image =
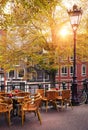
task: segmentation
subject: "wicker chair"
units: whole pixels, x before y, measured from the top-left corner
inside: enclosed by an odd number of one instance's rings
[[[46,96],[45,95],[45,90],[43,89],[37,89],[36,92],[41,95],[41,102],[40,106],[42,109],[42,105],[44,102],[46,107],[46,111],[47,113],[48,104],[48,100]]]
[[[9,126],[10,126],[11,122],[10,117],[11,110],[13,109],[12,105],[8,105],[7,103],[0,103],[0,114],[3,113],[7,114],[6,115]]]
[[[7,103],[8,105],[12,105],[13,103],[12,99],[8,97],[2,96],[0,94],[0,103]]]
[[[22,119],[22,126],[24,124],[25,114],[28,112],[35,112],[33,113],[37,114],[38,118],[40,122],[40,125],[42,123],[40,114],[39,110],[39,106],[41,102],[41,96],[37,95],[39,96],[34,97],[34,100],[30,99],[29,100],[29,101],[23,103],[22,106],[22,111],[21,109],[22,117],[21,115]]]
[[[5,94],[4,90],[3,92],[2,90],[0,93],[0,96],[4,96]]]
[[[46,106],[46,112],[48,107],[49,102],[53,104],[52,105],[57,109],[58,112],[58,109],[56,99],[56,91],[46,91],[46,99],[47,97]]]
[[[45,103],[46,111],[47,113],[48,108],[48,104],[51,102],[55,107],[58,111],[56,100],[55,93],[54,89],[53,91],[46,91],[46,93],[44,89],[37,89],[37,93],[41,93],[40,94],[42,97],[41,102],[42,100],[41,105],[42,108],[42,103]]]
[[[61,108],[63,109],[64,104],[67,108],[67,104],[69,104],[71,107],[73,109],[71,101],[71,93],[70,95],[71,91],[69,90],[64,90],[63,89],[62,94],[63,95],[59,96],[57,94],[56,98],[60,103],[61,101]]]
[[[43,97],[45,97],[45,90],[43,89],[37,89],[36,92],[38,93]]]
[[[30,96],[30,93],[28,92],[19,92],[15,95],[18,96]]]
[[[3,103],[4,101],[4,96],[1,96],[0,94],[0,103]]]

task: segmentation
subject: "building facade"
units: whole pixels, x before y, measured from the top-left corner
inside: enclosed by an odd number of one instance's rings
[[[71,83],[70,83],[73,79],[73,66],[69,66],[63,65],[62,67],[58,69],[56,77],[56,81],[61,82],[67,82],[67,86],[70,87],[71,85]],[[83,81],[88,78],[88,62],[80,62],[82,63],[77,63],[76,67],[76,71],[77,81],[79,85],[83,84],[84,83],[80,81]]]

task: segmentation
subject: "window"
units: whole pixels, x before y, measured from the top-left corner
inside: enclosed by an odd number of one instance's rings
[[[37,71],[37,80],[41,80],[40,81],[44,78],[43,77],[42,71]]]
[[[70,76],[73,76],[73,66],[70,66],[69,72],[70,70]]]
[[[61,69],[61,75],[63,76],[67,76],[67,67],[65,66],[64,65]]]
[[[18,72],[18,77],[20,78],[24,77],[24,69],[20,69]]]
[[[86,74],[86,65],[82,65],[82,75],[85,76]]]
[[[49,80],[49,76],[46,72],[45,74],[45,79],[48,80]]]
[[[40,70],[41,71],[37,71],[37,80],[41,81],[44,80],[49,80],[49,75],[46,73]]]
[[[14,70],[10,70],[9,74],[9,78],[13,78],[14,76]]]
[[[36,72],[32,72],[31,75],[31,80],[35,81],[37,76]]]

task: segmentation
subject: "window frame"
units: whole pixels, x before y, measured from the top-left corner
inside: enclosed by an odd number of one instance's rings
[[[86,74],[87,66],[84,64],[82,64],[81,70],[81,74],[82,76],[86,76]],[[84,71],[83,68],[85,68],[85,72],[82,71]]]
[[[73,66],[70,66],[69,69],[69,73],[72,78],[73,75],[73,70],[74,72],[73,67]],[[72,69],[70,68],[72,67]],[[71,73],[71,71],[72,71],[72,72]]]
[[[10,70],[8,73],[8,78],[15,78],[15,74],[15,70]],[[10,75],[10,72],[13,71],[14,73],[11,77]]]
[[[61,77],[67,77],[68,75],[68,67],[66,66],[62,66],[61,69]],[[63,69],[65,70],[62,70]],[[65,72],[62,72],[63,71]]]

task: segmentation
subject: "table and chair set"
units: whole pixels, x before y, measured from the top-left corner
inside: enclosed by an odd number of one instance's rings
[[[41,97],[42,95],[41,104],[43,104],[44,102],[46,109],[46,113],[49,107],[50,102],[56,109],[58,112],[58,102],[60,105],[59,109],[60,107],[63,111],[65,105],[66,108],[68,105],[71,106],[72,110],[73,109],[71,101],[71,90],[68,89],[64,90],[55,88],[51,88],[53,89],[47,90],[46,93],[44,89],[37,89],[37,92],[40,93]]]
[[[17,90],[12,90],[12,91],[8,93],[9,92],[0,92],[0,116],[3,112],[4,113],[6,118],[8,122],[9,127],[11,124],[11,118],[15,117],[13,116],[17,116],[21,117],[21,122],[23,126],[25,120],[26,114],[30,113],[28,112],[33,112],[34,114],[34,116],[35,118],[37,114],[38,119],[40,122],[41,125],[42,123],[42,122],[40,110],[42,110],[42,107],[45,103],[45,108],[46,112],[48,111],[48,107],[50,103],[55,107],[58,112],[58,107],[57,102],[60,102],[61,107],[62,111],[64,107],[63,107],[64,105],[67,106],[68,102],[71,107],[72,107],[71,100],[70,95],[71,97],[70,92],[71,94],[70,90],[57,90],[54,88],[46,91],[43,89],[37,89],[35,94],[31,94],[30,92],[26,92],[19,90],[15,89]],[[1,119],[1,115],[0,117]]]

